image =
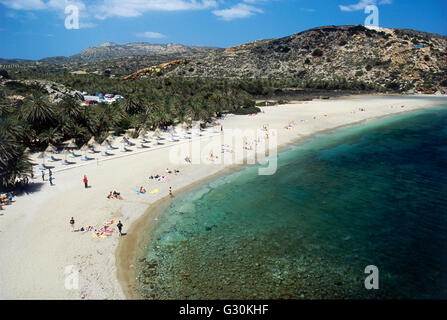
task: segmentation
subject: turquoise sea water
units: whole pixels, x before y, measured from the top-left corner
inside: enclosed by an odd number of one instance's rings
[[[279,153],[279,168],[274,176],[258,176],[258,166],[249,166],[218,178],[176,197],[170,207],[161,214],[159,224],[145,250],[145,262],[141,265],[138,273],[140,294],[144,297],[159,299],[209,299],[354,298],[364,299],[375,298],[447,298],[447,164],[447,108],[437,108],[375,120],[317,135]],[[379,290],[365,290],[365,268],[370,264],[379,268]]]

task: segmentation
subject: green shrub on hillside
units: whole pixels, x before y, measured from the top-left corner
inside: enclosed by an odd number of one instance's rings
[[[323,56],[323,52],[322,50],[317,48],[317,49],[314,50],[312,54],[312,56],[316,57],[320,57]]]

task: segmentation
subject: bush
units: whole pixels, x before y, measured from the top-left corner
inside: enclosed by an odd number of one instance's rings
[[[233,110],[232,111],[233,114],[240,115],[246,115],[261,112],[261,109],[255,106],[251,106],[253,107],[243,108],[237,108]]]
[[[426,56],[425,54],[424,59],[426,62],[430,61],[430,58],[427,54]]]
[[[363,71],[359,70],[360,71],[357,71],[355,75],[356,77],[360,77],[363,76],[364,72],[363,74]]]
[[[395,91],[399,90],[400,86],[399,83],[395,82],[390,82],[386,84],[386,88]]]
[[[312,56],[316,57],[320,57],[323,56],[323,51],[319,49],[315,49],[312,54]]]
[[[10,77],[7,71],[2,69],[0,71],[0,76],[1,76],[6,79],[10,79]]]

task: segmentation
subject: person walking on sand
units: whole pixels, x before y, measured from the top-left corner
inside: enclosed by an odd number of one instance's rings
[[[122,228],[123,226],[120,220],[117,225],[117,227],[119,231],[120,237],[122,234]]]
[[[88,188],[88,180],[85,174],[83,180],[85,187],[86,188]]]
[[[50,168],[49,169],[49,177],[52,177],[52,172]]]
[[[74,227],[75,221],[73,217],[72,217],[70,221],[70,224],[72,228],[72,231],[74,231]]]
[[[51,174],[49,177],[49,179],[50,185],[53,186],[54,185],[53,182],[53,178]]]

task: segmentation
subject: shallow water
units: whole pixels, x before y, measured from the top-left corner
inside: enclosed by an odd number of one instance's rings
[[[278,170],[273,176],[258,176],[258,166],[249,166],[218,178],[176,197],[170,208],[163,213],[146,249],[144,260],[138,273],[140,293],[143,297],[159,299],[221,299],[336,298],[447,298],[447,246],[446,196],[447,192],[447,108],[437,108],[375,120],[317,135],[279,153]],[[365,290],[365,268],[370,264],[379,268],[379,290]]]

